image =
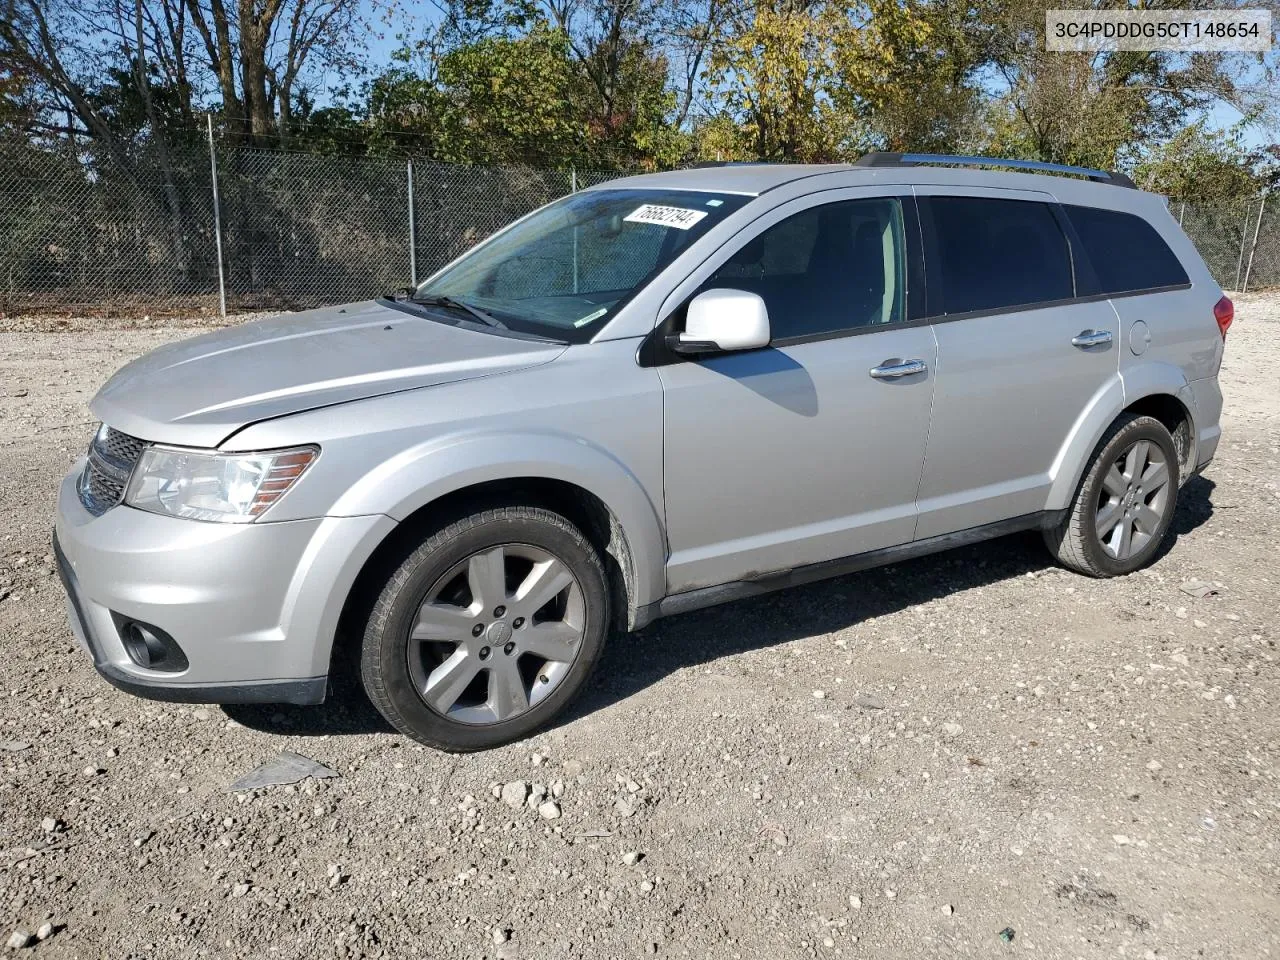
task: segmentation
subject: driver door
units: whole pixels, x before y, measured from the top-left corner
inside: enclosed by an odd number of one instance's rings
[[[764,349],[696,357],[679,357],[658,366],[664,393],[664,482],[669,545],[668,590],[673,593],[744,579],[912,541],[933,394],[936,345],[930,326],[911,322],[911,297],[919,275],[919,251],[911,198],[856,187],[793,200],[763,216],[739,239],[723,248],[691,278],[698,291],[721,288],[752,291],[765,299],[772,339]],[[681,306],[690,298],[688,281],[673,296]]]

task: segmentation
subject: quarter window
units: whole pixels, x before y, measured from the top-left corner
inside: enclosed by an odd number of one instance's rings
[[[1083,246],[1099,282],[1099,293],[1112,294],[1181,285],[1189,282],[1188,275],[1179,260],[1154,228],[1141,217],[1116,211],[1080,206],[1069,205],[1064,208]]]
[[[838,202],[808,209],[785,219],[750,240],[714,273],[701,289],[730,288],[755,292],[766,301],[774,341],[838,333],[854,328],[894,323],[903,320],[906,296],[902,210],[897,199],[879,198]]]
[[[923,215],[932,224],[926,267],[929,289],[929,313],[944,315],[1031,305],[1074,297],[1074,284],[1068,243],[1049,205],[1040,202],[974,197],[928,197],[921,204]]]

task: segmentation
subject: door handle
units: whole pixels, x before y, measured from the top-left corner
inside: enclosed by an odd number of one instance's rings
[[[927,365],[923,360],[915,359],[905,361],[895,358],[885,361],[881,364],[870,369],[869,374],[873,379],[894,379],[921,373],[927,371]]]
[[[1111,343],[1113,338],[1111,331],[1089,330],[1084,331],[1072,338],[1071,342],[1074,347],[1085,348]]]

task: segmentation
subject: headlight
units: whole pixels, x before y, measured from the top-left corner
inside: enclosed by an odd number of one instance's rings
[[[318,447],[305,447],[260,453],[229,454],[152,446],[144,450],[133,472],[125,497],[125,504],[147,511],[192,519],[238,523],[253,522],[286,492],[319,454]]]

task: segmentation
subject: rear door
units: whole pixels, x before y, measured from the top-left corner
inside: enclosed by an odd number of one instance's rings
[[[1096,276],[1098,293],[1109,295],[1121,322],[1119,360],[1122,377],[1128,367],[1156,362],[1177,365],[1189,381],[1216,375],[1223,341],[1213,317],[1213,305],[1222,294],[1213,283],[1194,289],[1187,271],[1161,234],[1143,217],[1124,211],[1074,205],[1062,206]],[[1166,211],[1160,211],[1170,228],[1177,229]]]
[[[1050,194],[1031,192],[917,187],[926,260],[928,314],[932,317],[938,348],[934,409],[918,501],[918,540],[1036,513],[1045,508],[1057,457],[1089,401],[1117,376],[1118,319],[1108,301],[1078,299],[1078,286],[1067,222]]]

